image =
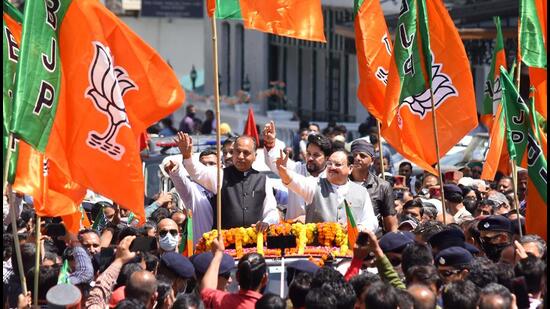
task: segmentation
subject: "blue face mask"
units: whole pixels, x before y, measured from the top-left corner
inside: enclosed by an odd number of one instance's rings
[[[159,244],[161,249],[168,252],[173,251],[175,251],[176,247],[177,247],[179,235],[178,236],[174,236],[173,237],[171,233],[165,233],[167,234],[163,237],[159,239]]]

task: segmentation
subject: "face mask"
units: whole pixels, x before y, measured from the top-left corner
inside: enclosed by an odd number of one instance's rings
[[[501,254],[504,249],[510,245],[509,243],[497,244],[482,243],[482,248],[486,255],[489,259],[496,263],[500,260]]]
[[[164,237],[160,238],[159,242],[160,246],[161,249],[165,251],[173,251],[175,250],[178,243],[178,238],[177,236],[175,237],[170,234],[172,233],[167,233]]]

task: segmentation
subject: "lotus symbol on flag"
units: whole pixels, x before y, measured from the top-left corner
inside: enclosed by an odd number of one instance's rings
[[[436,110],[447,98],[459,95],[457,89],[453,86],[451,78],[442,72],[442,64],[435,63],[435,59],[432,53],[432,87],[434,98],[434,103]],[[400,107],[408,106],[411,112],[420,116],[422,120],[432,108],[430,89],[427,89],[418,95],[414,95],[410,97],[406,97],[403,101]]]
[[[125,146],[116,143],[116,138],[119,131],[122,126],[130,127],[123,99],[124,94],[130,90],[138,90],[137,85],[129,77],[126,71],[121,67],[114,67],[112,58],[109,48],[98,42],[93,42],[95,50],[95,56],[90,67],[89,73],[90,85],[86,92],[85,97],[92,99],[96,109],[107,116],[109,125],[103,134],[95,131],[90,131],[86,142],[91,147],[99,150],[105,153],[115,160],[120,161],[125,151]]]

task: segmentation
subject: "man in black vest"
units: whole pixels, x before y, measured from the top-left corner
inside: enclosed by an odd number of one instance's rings
[[[236,139],[232,149],[233,165],[223,169],[222,180],[222,229],[228,229],[238,227],[248,227],[254,225],[260,230],[265,230],[271,224],[279,223],[279,215],[276,207],[277,203],[273,194],[273,188],[266,176],[253,169],[252,165],[256,158],[256,147],[255,140],[248,136],[242,136]],[[217,192],[217,171],[215,166],[206,167],[197,160],[192,158],[193,146],[191,137],[179,131],[178,138],[181,142],[180,149],[182,153],[184,166],[193,180],[212,192]]]

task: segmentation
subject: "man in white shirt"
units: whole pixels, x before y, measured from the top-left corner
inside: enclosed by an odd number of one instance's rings
[[[193,215],[193,242],[196,245],[204,233],[210,232],[213,228],[213,210],[215,207],[213,200],[214,194],[189,178],[183,166],[182,162],[175,162],[171,160],[165,164],[164,169],[169,176],[173,183],[177,192],[181,198],[185,208],[191,210]],[[216,166],[216,152],[212,150],[205,150],[199,154],[199,161],[205,166]]]
[[[306,206],[306,215],[305,220],[307,223],[326,222],[338,222],[344,226],[347,225],[347,217],[344,202],[348,203],[357,225],[360,230],[369,230],[373,232],[377,231],[379,226],[377,218],[376,218],[370,197],[366,188],[349,180],[349,176],[352,170],[353,158],[352,156],[343,151],[336,151],[329,158],[326,163],[327,167],[326,176],[317,178],[300,175],[288,169],[286,165],[288,158],[281,151],[281,156],[276,162],[282,182],[291,190],[298,194],[305,200]]]
[[[317,133],[313,133],[308,136],[306,151],[305,163],[288,160],[286,164],[287,169],[305,177],[312,177],[316,178],[325,176],[326,164],[326,159],[330,156],[332,147],[330,140],[326,137]],[[276,139],[276,131],[274,122],[266,124],[263,131],[264,143],[264,155],[266,164],[274,173],[279,174],[276,164],[276,161],[279,157],[280,152],[285,148],[285,144],[281,141]],[[287,220],[295,220],[304,222],[306,212],[305,207],[306,203],[301,196],[292,191],[288,191],[288,203],[285,218]]]
[[[222,216],[221,221],[223,229],[238,227],[246,227],[254,225],[261,231],[266,230],[270,224],[275,224],[280,221],[272,185],[265,175],[253,169],[252,165],[256,158],[256,147],[255,140],[248,136],[242,136],[236,139],[232,149],[232,159],[233,165],[222,169]],[[179,131],[176,140],[183,157],[183,164],[193,180],[211,192],[217,192],[217,170],[215,166],[207,167],[192,157],[193,147],[192,140],[190,136]],[[213,216],[216,218],[216,211]]]

